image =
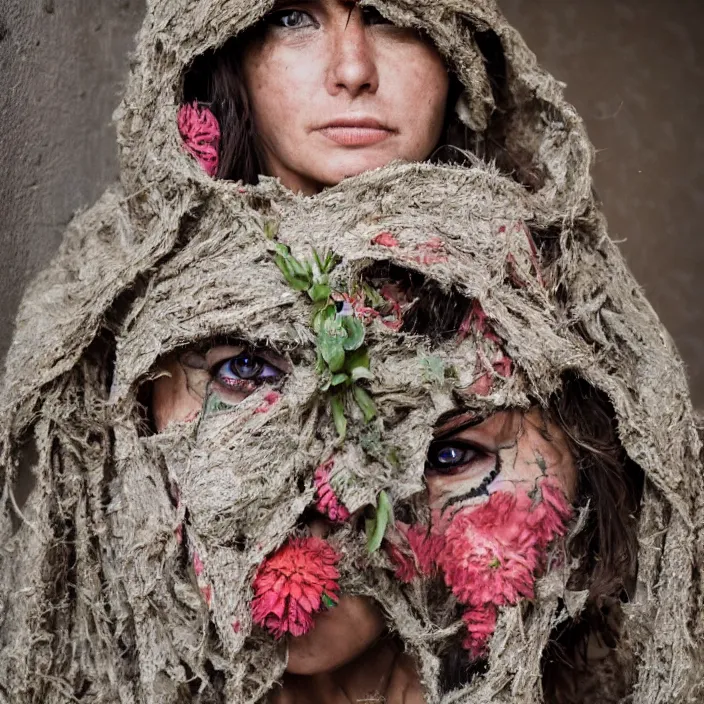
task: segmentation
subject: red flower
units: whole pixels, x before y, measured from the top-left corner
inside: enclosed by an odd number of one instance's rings
[[[496,627],[497,613],[496,607],[490,605],[482,607],[469,609],[461,616],[467,628],[467,635],[462,645],[468,651],[473,659],[477,659],[486,655],[488,643]]]
[[[445,544],[437,559],[438,566],[442,569],[447,586],[451,588],[460,603],[471,606],[464,616],[465,622],[471,625],[466,643],[470,652],[481,652],[482,642],[480,637],[491,622],[486,610],[494,610],[494,620],[496,607],[516,604],[520,598],[533,598],[536,573],[544,567],[544,553],[550,541],[566,532],[566,523],[573,512],[560,489],[545,480],[539,487],[542,500],[534,502],[527,493],[495,492],[481,507],[459,511],[452,519],[445,533]]]
[[[390,542],[386,541],[384,545],[390,559],[396,568],[394,574],[397,579],[403,583],[408,584],[418,575],[415,563],[413,559],[396,545]]]
[[[314,474],[314,483],[317,498],[316,505],[317,510],[334,522],[344,522],[350,518],[350,514],[347,508],[341,503],[334,490],[330,482],[330,476],[334,461],[331,457],[327,462],[317,468]]]
[[[326,599],[336,603],[339,595],[338,574],[336,566],[341,556],[325,541],[314,537],[290,540],[270,557],[259,567],[253,584],[254,596],[252,603],[252,613],[254,622],[267,630],[278,639],[288,632],[294,636],[300,636],[308,632],[313,626],[313,614],[321,610]]]
[[[208,108],[200,106],[195,101],[192,105],[188,104],[182,106],[179,111],[178,118],[178,128],[186,149],[200,164],[207,174],[213,177],[217,174],[219,161],[220,128],[216,118]]]
[[[425,576],[431,576],[437,568],[437,561],[440,554],[445,546],[445,537],[442,535],[431,533],[427,527],[417,524],[409,528],[406,535],[409,544],[414,554],[420,573]]]

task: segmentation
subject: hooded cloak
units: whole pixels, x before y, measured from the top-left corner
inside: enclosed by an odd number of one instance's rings
[[[269,177],[252,186],[211,179],[184,149],[177,127],[185,74],[196,59],[257,22],[274,4],[255,0],[149,0],[119,118],[120,182],[70,225],[55,261],[29,288],[21,307],[7,365],[1,408],[0,699],[13,703],[259,702],[284,671],[285,650],[251,623],[252,578],[258,565],[290,535],[313,498],[312,471],[334,450],[338,469],[347,479],[340,494],[350,511],[374,502],[382,490],[398,505],[422,493],[424,463],[434,424],[484,358],[475,339],[426,338],[372,324],[367,331],[373,378],[367,387],[377,406],[381,439],[368,436],[355,408],[348,408],[349,438],[341,448],[319,386],[309,300],[289,288],[271,257],[273,238],[299,256],[332,250],[341,258],[332,280],[342,290],[365,278],[376,263],[415,272],[438,289],[480,305],[513,363],[513,375],[495,375],[489,388],[465,402],[480,411],[547,403],[572,374],[609,397],[622,448],[646,476],[638,519],[638,582],[624,610],[624,641],[633,652],[633,704],[698,701],[702,695],[704,622],[701,448],[681,359],[607,233],[589,178],[593,153],[580,118],[491,0],[379,0],[373,5],[391,21],[426,32],[465,88],[456,110],[471,156],[468,164],[395,164],[357,176],[312,197],[296,196]],[[557,623],[578,615],[587,597],[567,587],[568,565],[538,580],[534,604],[502,609],[486,670],[451,692],[440,685],[437,645],[458,631],[456,621],[433,622],[422,593],[395,582],[382,554],[366,555],[350,534],[344,547],[356,568],[342,566],[342,591],[371,595],[382,605],[390,626],[417,660],[428,702],[540,702],[542,654]],[[147,432],[141,392],[160,358],[174,350],[222,336],[267,343],[290,354],[295,366],[279,402],[264,414],[258,392],[229,412],[215,412],[157,435]],[[34,486],[23,508],[14,499],[18,476],[31,474]],[[178,526],[187,526],[189,549],[199,555],[197,581],[185,557]],[[424,375],[431,358],[457,374]]]

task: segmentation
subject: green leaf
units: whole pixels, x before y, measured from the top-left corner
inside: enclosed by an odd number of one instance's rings
[[[370,365],[370,361],[368,349],[365,347],[360,347],[346,356],[346,360],[345,369],[351,374],[355,369],[360,368],[369,369]]]
[[[339,436],[340,442],[344,441],[346,435],[347,423],[344,413],[344,407],[342,399],[340,396],[335,396],[330,399],[331,409],[336,430]]]
[[[335,306],[332,304],[322,308],[316,312],[313,318],[312,325],[314,331],[316,335],[320,333],[327,321],[334,319],[336,312]]]
[[[294,273],[300,279],[308,281],[310,286],[311,276],[308,268],[294,257],[289,255],[287,262]]]
[[[388,301],[381,296],[379,292],[368,284],[363,284],[363,291],[367,302],[370,307],[378,310],[383,308],[388,305]]]
[[[278,223],[271,221],[266,221],[264,225],[264,233],[267,239],[273,240],[275,238],[278,231]],[[275,245],[278,246],[285,246],[283,245]]]
[[[275,258],[275,262],[281,271],[289,285],[297,291],[305,291],[309,286],[308,279],[301,279],[292,269],[290,265],[290,260],[278,254]]]
[[[327,334],[324,328],[318,338],[318,348],[324,360],[328,366],[331,372],[335,373],[340,371],[343,368],[345,360],[345,352],[342,338],[333,336]]]
[[[352,316],[346,316],[341,318],[343,326],[347,334],[347,338],[343,344],[345,350],[350,351],[358,350],[364,342],[365,332],[364,326],[360,320]]]
[[[276,253],[280,256],[284,258],[290,256],[290,249],[287,245],[277,242],[274,246]]]
[[[314,284],[308,289],[308,294],[313,302],[322,302],[327,301],[331,293],[331,289],[329,285],[320,283]]]
[[[366,368],[362,366],[359,366],[354,368],[351,372],[350,377],[353,383],[362,379],[373,380],[374,376],[371,371]]]
[[[319,255],[316,249],[314,247],[313,251],[313,255],[314,261],[319,273],[322,274],[325,272],[324,264],[321,260]]]
[[[325,593],[323,593],[321,599],[322,603],[327,609],[331,609],[335,608],[338,604],[335,600]]]
[[[385,491],[381,491],[378,497],[374,519],[368,519],[365,523],[365,527],[367,538],[367,550],[369,554],[372,554],[380,548],[388,525],[392,517],[392,508],[388,496]]]
[[[352,388],[354,397],[364,416],[365,422],[370,422],[375,417],[377,412],[375,404],[373,400],[367,391],[358,385],[354,385]]]
[[[445,363],[440,357],[429,355],[429,356],[420,356],[420,363],[422,370],[422,377],[427,383],[436,384],[443,384],[445,380]]]
[[[345,373],[340,373],[333,375],[331,380],[330,385],[334,387],[349,381],[349,376]]]

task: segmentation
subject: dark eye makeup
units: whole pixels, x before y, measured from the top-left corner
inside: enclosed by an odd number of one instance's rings
[[[429,447],[426,467],[435,473],[445,475],[455,475],[464,472],[467,464],[471,464],[474,460],[487,455],[481,449],[469,443],[456,439],[444,439],[434,441]]]

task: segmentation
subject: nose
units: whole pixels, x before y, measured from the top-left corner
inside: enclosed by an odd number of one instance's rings
[[[352,98],[366,92],[375,93],[378,88],[378,76],[373,44],[359,7],[355,7],[336,25],[331,33],[330,51],[331,55],[327,80],[327,89],[332,96],[346,91]]]

